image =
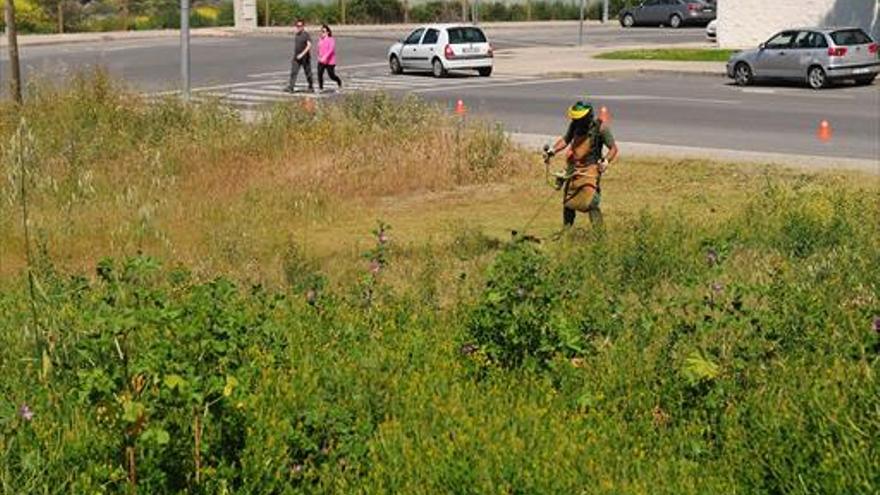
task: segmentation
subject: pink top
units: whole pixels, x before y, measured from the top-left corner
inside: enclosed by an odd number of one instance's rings
[[[332,36],[327,36],[320,39],[318,43],[318,62],[327,65],[336,65],[335,40]]]

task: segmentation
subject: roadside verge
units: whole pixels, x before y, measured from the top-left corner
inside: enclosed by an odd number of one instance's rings
[[[807,155],[797,155],[778,153],[756,152],[727,149],[705,148],[632,142],[619,142],[622,156],[710,160],[732,163],[778,165],[812,171],[822,170],[857,171],[880,176],[880,161],[875,160]],[[521,133],[510,133],[509,135],[513,142],[530,150],[540,150],[543,145],[556,139],[556,136]]]

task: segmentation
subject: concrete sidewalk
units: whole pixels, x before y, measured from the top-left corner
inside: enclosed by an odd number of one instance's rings
[[[709,160],[727,163],[762,165],[781,165],[806,171],[830,170],[835,171],[856,171],[874,175],[880,175],[880,164],[875,160],[776,153],[735,150],[654,144],[650,143],[619,142],[622,156],[656,158]],[[529,150],[539,151],[544,144],[553,142],[558,136],[520,133],[510,133],[511,141]]]
[[[155,39],[177,38],[181,35],[178,29],[166,30],[122,31],[55,34],[31,34],[19,35],[18,42],[20,46],[28,46],[91,42],[104,42]],[[190,33],[194,37],[233,37],[256,36],[288,36],[293,34],[293,26],[273,26],[268,28],[262,27],[251,30],[237,30],[232,27],[193,28]],[[385,34],[387,38],[402,36],[416,27],[416,23],[400,24],[364,25],[333,25],[334,33],[348,36]],[[502,30],[573,27],[578,25],[578,21],[535,21],[533,22],[503,22],[481,23],[480,26],[487,29]],[[599,21],[585,21],[585,26],[602,26]],[[4,35],[0,40],[0,47],[7,46],[7,40]]]
[[[180,30],[146,30],[144,31],[123,31],[53,34],[30,34],[18,36],[18,46],[34,46],[79,43],[125,41],[174,38],[180,38]],[[231,37],[238,36],[236,32],[230,28],[199,28],[191,30],[191,37]],[[0,47],[7,47],[7,39],[4,35],[0,41]]]
[[[721,77],[726,75],[726,64],[722,62],[689,62],[646,60],[607,60],[594,58],[597,54],[611,51],[650,48],[660,48],[655,45],[635,45],[610,48],[598,48],[589,46],[577,47],[538,47],[518,48],[500,51],[496,54],[495,71],[504,74],[555,77],[584,77],[620,73],[661,72],[712,75]],[[677,44],[675,48],[707,48],[702,42],[691,44]]]

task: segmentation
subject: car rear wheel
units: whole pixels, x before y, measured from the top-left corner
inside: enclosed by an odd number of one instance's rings
[[[441,78],[446,76],[447,72],[443,66],[440,60],[435,58],[432,64],[432,73],[435,78]]]
[[[859,77],[855,79],[855,83],[860,86],[867,86],[872,84],[877,76],[875,75],[871,75],[869,76],[865,76]]]
[[[670,17],[669,22],[669,26],[674,29],[676,29],[680,27],[682,23],[682,19],[679,15],[675,14],[674,14]]]
[[[492,72],[492,67],[484,67],[486,68],[482,68],[478,69],[478,72],[481,77],[487,77],[491,76]]]
[[[389,64],[391,73],[398,75],[403,73],[403,69],[401,64],[397,56],[393,55],[390,57]]]
[[[825,72],[821,67],[817,66],[813,66],[808,70],[807,77],[807,82],[812,89],[817,90],[825,88],[828,84],[828,80]]]
[[[740,62],[735,66],[734,73],[736,84],[740,86],[747,86],[753,83],[753,74],[751,69],[749,65],[744,62]]]
[[[634,18],[631,14],[625,14],[621,20],[621,25],[624,27],[628,28],[633,27],[635,23]]]

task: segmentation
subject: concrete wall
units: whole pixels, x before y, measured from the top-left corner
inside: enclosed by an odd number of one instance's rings
[[[754,47],[766,40],[776,32],[785,28],[816,26],[858,26],[863,28],[876,39],[880,39],[880,0],[718,0],[718,39],[720,47],[737,48]]]

